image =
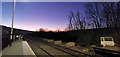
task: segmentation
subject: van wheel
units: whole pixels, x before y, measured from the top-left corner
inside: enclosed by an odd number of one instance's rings
[[[98,45],[101,47],[103,47],[103,45]]]

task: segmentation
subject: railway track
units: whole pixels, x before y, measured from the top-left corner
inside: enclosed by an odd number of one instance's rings
[[[28,39],[29,43],[31,42],[32,43],[35,45],[40,49],[44,51],[47,55],[44,54],[42,57],[44,56],[47,57],[69,57],[67,56],[71,57],[75,57],[73,56],[72,56],[69,54],[54,48],[43,44],[36,41],[35,43],[33,40]],[[41,57],[41,55],[37,53],[37,55],[36,53],[37,57]],[[35,50],[34,52],[36,52]]]
[[[98,54],[100,54],[106,57],[120,57],[120,52],[112,50],[105,49],[98,47],[93,47],[94,51]]]
[[[54,48],[62,51],[72,55],[73,56],[77,56],[75,57],[79,56],[82,57],[80,56],[85,57],[91,57],[93,55],[87,55],[89,54],[82,53],[78,51],[67,48],[57,45],[46,43],[48,42],[41,42],[43,43],[50,46]]]
[[[34,43],[34,45],[35,45],[48,54],[50,57],[60,57],[61,56],[61,57],[64,57],[65,56],[65,57],[98,57],[98,56],[94,56],[94,55],[88,55],[89,54],[82,53],[75,50],[69,49],[64,47],[66,47],[58,46],[58,45],[51,44],[43,41],[38,41],[38,40],[32,39],[30,40],[30,39],[28,39],[31,43]],[[53,51],[53,52],[52,51]],[[53,53],[53,54],[52,54]]]
[[[37,44],[31,40],[29,39],[27,39],[27,41],[30,45],[32,49],[33,50],[37,57],[45,56],[46,57],[55,57],[52,55],[48,52],[42,48]],[[43,53],[45,54],[41,54],[41,52]]]

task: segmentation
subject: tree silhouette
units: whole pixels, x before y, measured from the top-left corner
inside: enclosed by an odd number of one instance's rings
[[[92,25],[96,26],[93,28],[101,28],[102,26],[102,21],[103,23],[102,18],[102,16],[101,11],[102,13],[101,4],[102,3],[96,3],[98,2],[94,3],[86,3],[85,8],[87,9],[85,11],[87,15],[88,16],[86,16],[88,21],[88,19],[91,20],[92,24]]]
[[[85,30],[86,28],[86,23],[85,18],[81,18],[80,13],[79,11],[75,11],[77,12],[75,13],[71,11],[69,16],[68,17],[69,24],[68,25],[68,30]]]

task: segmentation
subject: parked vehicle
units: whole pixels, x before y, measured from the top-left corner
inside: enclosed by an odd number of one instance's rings
[[[113,37],[100,37],[100,44],[103,46],[115,46],[115,43]]]

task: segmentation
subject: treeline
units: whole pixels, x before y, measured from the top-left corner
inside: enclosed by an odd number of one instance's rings
[[[41,31],[39,32],[35,32],[28,35],[32,36],[42,38],[46,39],[44,38],[48,39],[59,40],[65,41],[63,42],[68,42],[73,41],[71,42],[76,42],[77,38],[75,35],[71,35],[66,32],[56,32],[48,31],[50,32]]]
[[[102,28],[98,29],[93,29],[79,30],[74,30],[67,32],[71,35],[76,35],[77,37],[77,43],[81,45],[95,45],[99,46],[100,44],[100,37],[113,37],[116,44],[116,46],[120,46],[120,39],[117,34],[115,30],[117,28]],[[119,28],[119,33],[120,31],[120,26]]]

